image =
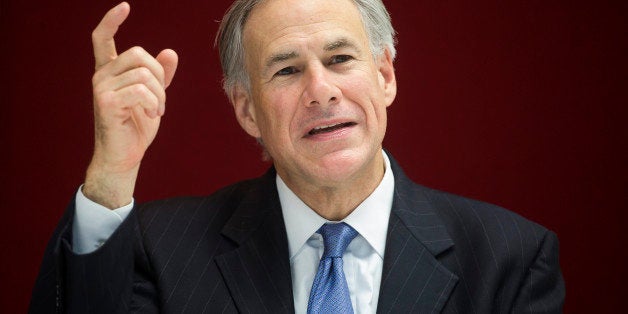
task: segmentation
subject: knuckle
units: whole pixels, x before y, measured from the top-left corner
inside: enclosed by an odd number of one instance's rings
[[[107,91],[103,89],[100,84],[97,84],[93,86],[93,93],[94,97],[95,97]]]
[[[95,71],[92,77],[92,85],[95,86],[99,84],[104,80],[105,80],[106,75],[102,69],[102,66],[99,70]]]
[[[99,40],[100,36],[100,32],[98,28],[97,28],[92,31],[91,36],[92,42],[95,42]]]
[[[135,46],[131,48],[130,47],[129,52],[133,57],[138,58],[142,57],[146,52],[145,51],[142,47],[138,46]]]
[[[158,108],[159,104],[159,99],[152,93],[148,93],[146,96],[147,104],[152,108]]]
[[[131,92],[140,95],[144,95],[147,93],[147,89],[145,85],[141,84],[136,84],[131,86]]]
[[[137,80],[141,82],[148,82],[152,76],[152,74],[149,69],[148,69],[144,67],[138,67],[140,68],[136,68],[135,73]]]
[[[100,77],[98,70],[97,73],[96,71],[92,77],[92,86],[96,87],[100,82],[101,80],[101,75]]]
[[[105,108],[111,107],[116,103],[114,94],[110,92],[106,92],[102,93],[99,93],[95,95],[94,94],[95,106],[102,109]]]
[[[139,96],[139,98],[150,100],[154,99],[154,96],[147,86],[143,84],[136,84],[132,86],[131,91],[133,93]]]

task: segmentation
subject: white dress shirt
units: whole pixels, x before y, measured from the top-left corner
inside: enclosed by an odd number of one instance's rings
[[[394,192],[394,178],[387,155],[382,151],[385,164],[385,171],[383,179],[371,195],[366,199],[348,216],[342,221],[354,228],[359,234],[349,245],[343,256],[344,271],[350,293],[352,305],[355,313],[375,313],[377,308],[387,230]],[[317,214],[297,197],[285,184],[281,178],[277,175],[276,182],[288,239],[294,300],[296,313],[306,313],[311,287],[318,268],[318,264],[324,250],[322,236],[316,232],[327,220]],[[82,194],[81,187],[76,194],[76,211],[73,223],[73,251],[78,254],[85,254],[93,252],[105,242],[128,215],[133,207],[134,202],[112,211],[90,200]]]
[[[348,246],[343,256],[343,267],[351,298],[352,305],[355,313],[375,313],[377,308],[382,271],[388,223],[393,200],[394,186],[394,178],[387,155],[383,152],[385,163],[385,173],[383,179],[373,193],[366,199],[348,216],[342,221],[354,228],[359,234]],[[307,307],[312,284],[318,269],[318,265],[324,250],[322,236],[316,232],[323,224],[329,221],[321,217],[296,196],[286,185],[281,178],[277,176],[277,186],[288,239],[295,311],[298,314],[307,312]]]
[[[128,204],[115,210],[111,210],[87,198],[82,192],[82,184],[76,193],[75,202],[75,206],[76,210],[73,222],[72,233],[73,237],[72,241],[72,250],[77,254],[87,254],[94,251],[104,244],[111,235],[130,213],[134,205],[134,199]]]

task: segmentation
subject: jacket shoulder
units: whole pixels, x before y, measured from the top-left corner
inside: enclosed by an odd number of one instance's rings
[[[543,226],[505,208],[489,203],[445,192],[418,186],[430,200],[436,213],[444,223],[454,243],[454,252],[460,258],[478,263],[486,263],[483,267],[495,267],[495,271],[502,273],[514,272],[524,274],[526,269],[538,259],[540,255],[548,255],[557,256],[558,248],[558,241],[555,234]]]
[[[137,212],[140,231],[144,239],[163,238],[164,233],[181,235],[202,233],[207,236],[213,233],[217,235],[238,207],[246,195],[259,188],[261,177],[236,183],[220,189],[212,194],[205,196],[185,196],[153,201],[138,205],[135,209]]]
[[[537,238],[548,232],[547,228],[516,213],[510,210],[494,204],[446,192],[428,188],[420,187],[426,191],[426,194],[435,208],[438,215],[455,230],[467,230],[466,234],[477,234],[477,236],[490,237],[490,236],[501,237],[506,240],[511,239],[518,239],[521,237],[528,237]]]
[[[564,295],[564,285],[560,269],[558,240],[555,233],[540,225],[512,211],[493,204],[422,187],[434,207],[436,213],[444,223],[454,243],[453,248],[440,257],[441,263],[458,275],[463,286],[468,287],[467,294],[463,293],[456,294],[455,299],[466,300],[474,303],[478,312],[492,311],[496,308],[541,308],[551,312],[555,309],[560,309]],[[494,300],[494,302],[485,304],[476,300]]]

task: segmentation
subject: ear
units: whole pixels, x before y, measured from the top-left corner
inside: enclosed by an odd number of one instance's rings
[[[390,51],[386,48],[384,52],[378,59],[378,75],[380,87],[383,89],[386,103],[387,107],[391,105],[395,98],[397,90],[396,81],[392,57]]]
[[[260,138],[261,136],[256,120],[254,103],[253,104],[252,98],[249,92],[239,84],[237,84],[230,93],[229,97],[233,107],[236,118],[243,129],[250,135],[256,138]]]

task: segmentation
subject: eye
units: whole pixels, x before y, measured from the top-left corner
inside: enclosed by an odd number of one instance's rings
[[[335,55],[331,57],[330,64],[334,64],[343,63],[349,61],[353,59],[353,57],[349,55]]]
[[[283,68],[274,74],[277,76],[282,76],[289,75],[293,74],[297,72],[297,70],[296,68],[291,66],[292,67],[287,67]]]

